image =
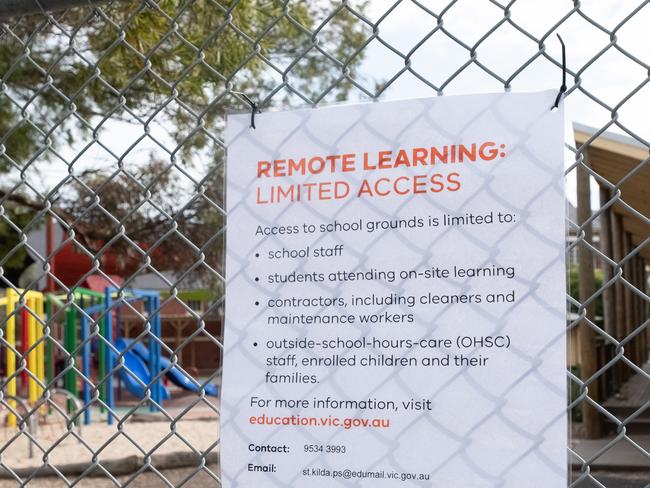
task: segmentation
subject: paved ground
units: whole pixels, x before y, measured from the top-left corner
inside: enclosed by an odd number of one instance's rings
[[[612,438],[607,438],[591,440],[577,439],[572,440],[571,444],[574,451],[586,460],[591,460],[592,470],[613,471],[643,471],[650,473],[650,458],[645,452],[650,452],[650,436],[638,436],[632,435],[628,438],[622,438],[615,442]],[[573,459],[574,464],[580,464],[579,459]],[[607,447],[606,451],[596,457],[595,456]],[[650,487],[650,475],[648,473],[648,484]]]
[[[199,488],[217,488],[220,486],[217,481],[204,471],[197,473],[195,469],[183,468],[184,469],[167,470],[163,472],[164,476],[174,487]],[[128,488],[167,488],[169,485],[163,482],[161,478],[157,475],[149,472],[136,477],[132,482],[128,484]],[[115,488],[116,486],[110,479],[96,477],[98,478],[88,478],[74,485],[77,488]],[[35,479],[25,485],[28,488],[61,488],[69,486],[60,479],[52,478]],[[16,482],[0,480],[0,488],[16,488],[20,485]],[[130,476],[118,477],[118,481],[122,487],[127,484],[131,477]],[[217,465],[212,465],[207,468],[217,472]],[[72,484],[75,478],[68,478]]]
[[[594,476],[598,481],[600,483],[607,488],[650,488],[650,471],[643,473],[612,473],[602,472],[604,473],[595,472]],[[579,483],[575,488],[595,488],[599,486],[593,480],[586,480]]]
[[[182,420],[171,425],[166,422],[128,422],[122,425],[120,434],[115,425],[110,426],[104,423],[96,423],[84,427],[82,433],[83,442],[66,432],[65,426],[40,426],[37,437],[40,448],[35,448],[35,456],[31,459],[27,456],[29,441],[26,435],[19,435],[15,439],[16,431],[12,429],[0,429],[0,442],[4,447],[2,454],[3,463],[15,470],[26,472],[32,468],[42,465],[43,452],[48,450],[48,459],[51,464],[60,467],[78,464],[90,463],[96,452],[99,461],[111,466],[111,471],[130,461],[134,463],[143,457],[145,452],[154,452],[157,457],[190,451],[188,444],[200,451],[207,451],[219,435],[219,426],[216,420]],[[64,434],[64,440],[59,442]],[[122,473],[129,472],[122,469]],[[168,464],[164,467],[173,467]]]

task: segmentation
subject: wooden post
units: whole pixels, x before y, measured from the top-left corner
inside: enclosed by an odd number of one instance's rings
[[[642,289],[647,295],[648,291],[648,270],[647,265],[645,258],[643,258],[642,263]],[[646,357],[650,358],[650,326],[646,328],[646,347],[645,351]],[[650,305],[643,299],[643,307],[642,305],[644,321],[650,319]]]
[[[614,291],[613,286],[608,286],[603,292],[603,307],[604,331],[616,338]],[[601,227],[600,232],[600,251],[609,258],[613,258],[612,239],[612,227],[611,223],[612,217],[610,209],[606,209],[600,216]],[[600,201],[601,207],[604,207],[610,199],[611,192],[608,188],[600,186]],[[603,264],[603,285],[613,278],[613,268],[608,264]]]
[[[621,341],[624,336],[624,320],[625,322],[623,291],[623,286],[619,278],[617,278],[614,285],[614,317],[616,333],[616,338]],[[623,227],[622,216],[618,214],[612,209],[611,217],[612,233],[612,242],[613,260],[619,264],[623,257],[622,236],[622,229]],[[618,391],[626,378],[625,372],[629,369],[619,360],[614,367],[615,381],[615,390]]]
[[[642,293],[647,293],[645,269],[645,259],[638,255],[639,264],[638,267],[637,287]],[[642,362],[645,363],[648,359],[648,338],[650,335],[650,326],[646,326],[645,330],[640,334],[641,338],[641,354]],[[639,319],[639,325],[645,323],[650,318],[647,312],[646,302],[642,297],[638,297]]]
[[[616,339],[616,333],[614,284],[605,288],[602,295],[603,303],[603,313],[604,331]],[[600,232],[600,251],[609,258],[613,260],[612,231],[612,210],[608,208],[600,214],[601,227]],[[609,370],[604,376],[605,380],[605,391],[601,392],[605,395],[609,395],[614,393],[620,380],[617,375],[618,369],[615,367]],[[611,192],[607,187],[601,186],[599,191],[600,195],[600,204],[601,208],[605,208],[611,197]],[[603,286],[613,278],[613,267],[603,260]],[[610,346],[604,350],[604,358],[605,362],[611,361],[612,355],[608,353],[614,349]]]
[[[631,308],[632,306],[631,317],[632,327],[631,332],[634,332],[641,324],[641,316],[639,313],[639,297],[634,290],[630,290],[632,301]],[[635,288],[639,288],[639,256],[633,256],[630,260],[630,284]],[[641,351],[641,334],[638,334],[630,343],[634,357],[634,362],[640,366],[643,366],[643,355]],[[635,246],[633,242],[631,246]]]
[[[590,180],[588,172],[581,167],[577,168],[577,215],[578,225],[583,226],[584,236],[584,243],[579,244],[578,253],[579,300],[582,304],[591,297],[595,292],[594,259],[586,244],[592,244],[592,227],[590,223],[585,225],[586,221],[591,217],[590,190]],[[586,381],[597,372],[596,342],[596,334],[585,320],[578,327],[577,341],[580,360],[580,371],[582,380]],[[596,438],[601,436],[601,420],[598,412],[584,400],[582,407],[584,433],[587,438]],[[593,381],[588,387],[589,397],[596,401],[600,400],[597,381]],[[593,302],[585,309],[586,317],[593,322],[594,316],[594,307]]]
[[[636,315],[636,327],[642,327],[646,319],[643,313],[643,298],[637,293],[635,293],[636,307],[635,305]],[[638,354],[642,365],[647,361],[646,348],[646,336],[647,327],[638,335]],[[636,256],[635,260],[636,262],[636,275],[635,286],[640,292],[644,291],[642,274],[643,268],[643,261],[641,256]]]
[[[618,278],[614,285],[615,305],[615,315],[617,339],[621,340],[624,336],[624,325],[625,321],[623,291],[623,286]],[[612,237],[613,259],[619,264],[623,257],[622,216],[613,212],[611,221],[612,225]]]
[[[634,329],[633,304],[633,293],[629,286],[624,285],[624,298],[625,320],[625,337],[628,337]],[[632,340],[625,345],[625,355],[629,360],[638,365],[638,358],[636,358],[635,352],[634,341]],[[623,249],[626,257],[632,251],[631,236],[628,232],[623,232]],[[629,282],[631,281],[632,271],[631,261],[629,258],[623,267],[623,277]],[[628,367],[628,376],[630,376],[632,372]]]

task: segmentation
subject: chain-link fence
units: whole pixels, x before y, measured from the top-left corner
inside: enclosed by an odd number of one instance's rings
[[[219,391],[223,320],[225,208],[224,201],[225,115],[228,111],[325,105],[329,103],[471,92],[559,88],[562,77],[561,52],[555,34],[560,33],[567,45],[568,115],[575,114],[573,160],[567,167],[569,209],[567,222],[569,379],[573,439],[595,439],[588,449],[579,441],[568,443],[573,486],[609,486],[594,468],[650,467],[650,405],[648,280],[650,172],[647,124],[649,67],[647,24],[650,2],[431,1],[311,2],[276,1],[156,0],[100,2],[64,0],[11,0],[0,4],[0,172],[0,314],[2,322],[2,440],[0,474],[9,485],[37,484],[44,476],[52,486],[90,485],[125,486],[219,486]],[[616,456],[637,460],[616,465]]]

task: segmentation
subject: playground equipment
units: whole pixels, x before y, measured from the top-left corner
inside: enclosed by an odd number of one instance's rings
[[[152,378],[148,365],[136,354],[129,348],[129,343],[124,339],[121,338],[116,340],[114,345],[120,355],[124,357],[124,366],[126,367],[119,370],[119,377],[126,388],[131,394],[139,398],[143,398],[146,394],[146,385],[150,383]],[[165,400],[169,399],[169,391],[162,385],[162,399]]]
[[[85,307],[93,307],[104,299],[104,293],[77,287],[72,293],[76,307],[66,303],[69,298],[68,294],[54,295],[56,294],[46,294],[46,308],[48,317],[54,317],[59,310],[63,310],[65,321],[63,332],[63,345],[68,356],[66,360],[66,370],[64,374],[64,390],[68,392],[72,398],[79,398],[78,373],[71,367],[77,365],[77,361],[70,361],[71,358],[76,358],[78,353],[78,335],[77,320],[81,310]],[[99,364],[98,376],[103,377],[105,373],[104,369],[106,364],[102,359],[105,355],[106,344],[102,342],[98,346]],[[56,377],[55,354],[48,354],[47,377],[49,379]],[[90,368],[89,362],[82,364],[83,381],[85,385],[90,379]],[[99,324],[101,337],[106,337],[105,322],[100,320]],[[107,393],[103,383],[100,387],[100,399],[104,399]],[[67,405],[71,406],[72,402],[70,400]]]
[[[161,368],[166,372],[166,377],[173,383],[180,388],[199,393],[202,387],[207,395],[212,396],[218,396],[218,389],[215,385],[209,384],[201,385],[183,372],[181,368],[172,365],[171,361],[163,356],[159,358]],[[131,346],[134,353],[145,363],[149,363],[150,359],[150,354],[146,347],[141,343],[126,339],[121,340],[127,346]]]
[[[160,316],[161,300],[158,292],[138,289],[119,290],[109,287],[102,292],[79,287],[66,294],[43,294],[39,292],[9,289],[0,300],[0,305],[6,308],[6,339],[9,345],[6,355],[7,394],[10,407],[15,407],[17,395],[16,379],[20,376],[23,385],[28,385],[30,406],[35,404],[43,395],[43,386],[58,378],[56,354],[51,341],[42,340],[47,317],[51,320],[59,315],[64,320],[63,343],[66,354],[64,365],[63,382],[69,412],[83,411],[83,423],[90,424],[92,420],[92,407],[98,405],[100,412],[107,414],[107,421],[110,425],[114,421],[115,391],[114,377],[118,379],[118,396],[122,386],[133,396],[139,399],[148,398],[150,411],[158,411],[170,397],[169,390],[161,383],[164,375],[177,386],[197,393],[203,391],[208,395],[217,396],[217,386],[198,382],[161,354],[162,325]],[[136,302],[143,303],[146,335],[142,337],[146,342],[121,337],[121,308]],[[16,344],[16,310],[20,310],[23,338],[19,352]],[[16,352],[27,358],[27,368],[16,370]],[[16,426],[16,416],[12,413],[8,418],[9,426]]]
[[[105,324],[105,340],[113,345],[119,355],[124,357],[124,366],[116,370],[119,378],[130,393],[139,398],[144,398],[147,388],[151,393],[150,411],[155,411],[163,406],[163,401],[169,398],[169,393],[163,386],[160,378],[158,365],[156,360],[149,364],[148,371],[128,349],[121,348],[121,327],[115,327],[117,337],[113,337],[113,295],[118,291],[113,288],[105,288],[103,303],[84,310],[85,314],[101,313]],[[158,292],[134,289],[129,289],[122,292],[122,302],[140,301],[144,303],[150,335],[148,342],[150,352],[155,359],[161,356],[160,343],[155,338],[161,337],[161,324],[159,312],[160,304],[160,297]],[[115,405],[112,371],[115,371],[115,367],[118,357],[114,351],[105,349],[104,355],[100,354],[99,361],[105,363],[104,372],[109,372],[105,377],[105,386],[106,394],[104,400],[108,409],[112,411]],[[84,343],[83,350],[84,376],[88,377],[88,368],[91,352],[90,341],[85,340],[88,336],[88,325],[86,315],[81,315],[81,333]],[[84,381],[83,390],[83,401],[87,406],[90,402],[90,385]],[[87,407],[84,416],[84,423],[90,423],[90,413]],[[108,414],[108,424],[112,423],[114,415]],[[119,305],[115,309],[119,315]],[[104,377],[100,371],[100,378]]]
[[[5,339],[7,343],[5,361],[5,373],[7,380],[6,390],[10,409],[15,410],[17,394],[17,380],[16,353],[21,352],[20,378],[23,387],[27,386],[29,403],[34,405],[42,394],[45,377],[45,351],[43,338],[43,328],[45,324],[44,303],[44,298],[42,293],[34,291],[8,288],[4,297],[0,298],[0,307],[5,307],[6,321]],[[22,339],[20,351],[18,350],[16,340],[16,320],[17,310],[20,310]],[[11,412],[8,417],[8,426],[16,426],[16,416]]]
[[[119,349],[120,327],[114,327],[114,314],[119,315],[119,308],[125,303],[139,301],[144,302],[151,335],[159,338],[161,325],[159,316],[160,300],[158,293],[144,290],[122,290],[120,301],[115,305],[114,300],[117,296],[117,288],[106,288],[104,293],[83,288],[76,288],[73,293],[77,308],[64,303],[68,295],[48,295],[48,301],[51,305],[51,310],[66,307],[65,316],[64,349],[72,358],[81,353],[81,396],[84,406],[84,423],[91,423],[91,406],[94,401],[92,391],[97,389],[95,383],[99,384],[99,398],[102,411],[108,410],[107,421],[111,425],[115,419],[113,413],[115,405],[113,375],[117,374],[125,388],[136,397],[143,398],[148,388],[151,393],[150,409],[155,412],[170,395],[163,387],[158,374],[159,369],[156,360],[149,367],[149,372],[143,364],[138,364],[132,353]],[[64,386],[75,398],[79,396],[78,374],[70,368],[64,373]],[[155,340],[148,340],[152,357],[160,357],[160,343]],[[97,368],[95,377],[96,381],[92,382],[93,358],[93,346],[95,346]],[[124,357],[124,366],[116,369],[119,355]],[[91,333],[90,328],[91,321],[99,328]]]
[[[138,289],[123,289],[119,294],[117,289],[109,287],[102,293],[81,288],[75,289],[75,298],[82,309],[69,308],[66,313],[65,349],[72,355],[76,354],[81,343],[82,369],[83,376],[81,396],[84,406],[84,423],[91,424],[91,407],[95,386],[91,380],[93,357],[93,340],[96,344],[97,356],[96,383],[100,383],[99,398],[108,411],[107,420],[110,425],[114,420],[112,412],[115,406],[114,374],[119,380],[120,384],[133,396],[139,399],[145,398],[150,393],[150,411],[158,411],[171,396],[168,390],[162,383],[163,373],[175,384],[181,388],[196,392],[200,391],[201,385],[162,355],[161,346],[162,325],[160,315],[160,296],[158,292]],[[141,342],[121,337],[120,310],[126,303],[143,302],[145,316],[148,326],[147,347]],[[68,371],[66,375],[72,373],[65,386],[75,395],[79,394],[75,373]],[[216,396],[218,392],[214,385],[204,385],[205,394]],[[97,339],[97,332],[91,333],[89,325],[91,320],[99,325],[99,335],[103,340]],[[56,298],[59,306],[63,304],[61,296]]]

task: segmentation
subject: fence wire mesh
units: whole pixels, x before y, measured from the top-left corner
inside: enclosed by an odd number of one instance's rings
[[[101,2],[15,1],[0,5],[0,172],[0,261],[3,370],[1,476],[12,485],[36,484],[41,476],[63,486],[83,485],[92,476],[101,476],[116,486],[215,486],[221,482],[217,462],[219,402],[211,384],[219,384],[223,318],[225,210],[224,199],[225,113],[249,109],[252,100],[259,108],[317,106],[329,103],[472,92],[560,87],[562,60],[555,33],[564,36],[568,53],[566,104],[588,126],[575,126],[572,162],[566,170],[572,204],[567,218],[570,289],[567,298],[571,397],[568,402],[575,437],[607,437],[601,448],[587,455],[568,444],[569,457],[576,469],[570,486],[607,486],[592,470],[606,455],[626,445],[650,465],[648,444],[641,441],[650,417],[648,353],[650,328],[647,288],[650,226],[650,144],[646,126],[650,75],[647,26],[650,2],[510,1],[402,1],[346,2],[159,0]],[[128,353],[134,353],[149,354],[170,358],[152,369],[153,375],[136,376]],[[190,393],[166,395],[162,379],[173,370],[189,381]],[[128,397],[129,386],[142,396]],[[134,342],[121,342],[115,331]]]

